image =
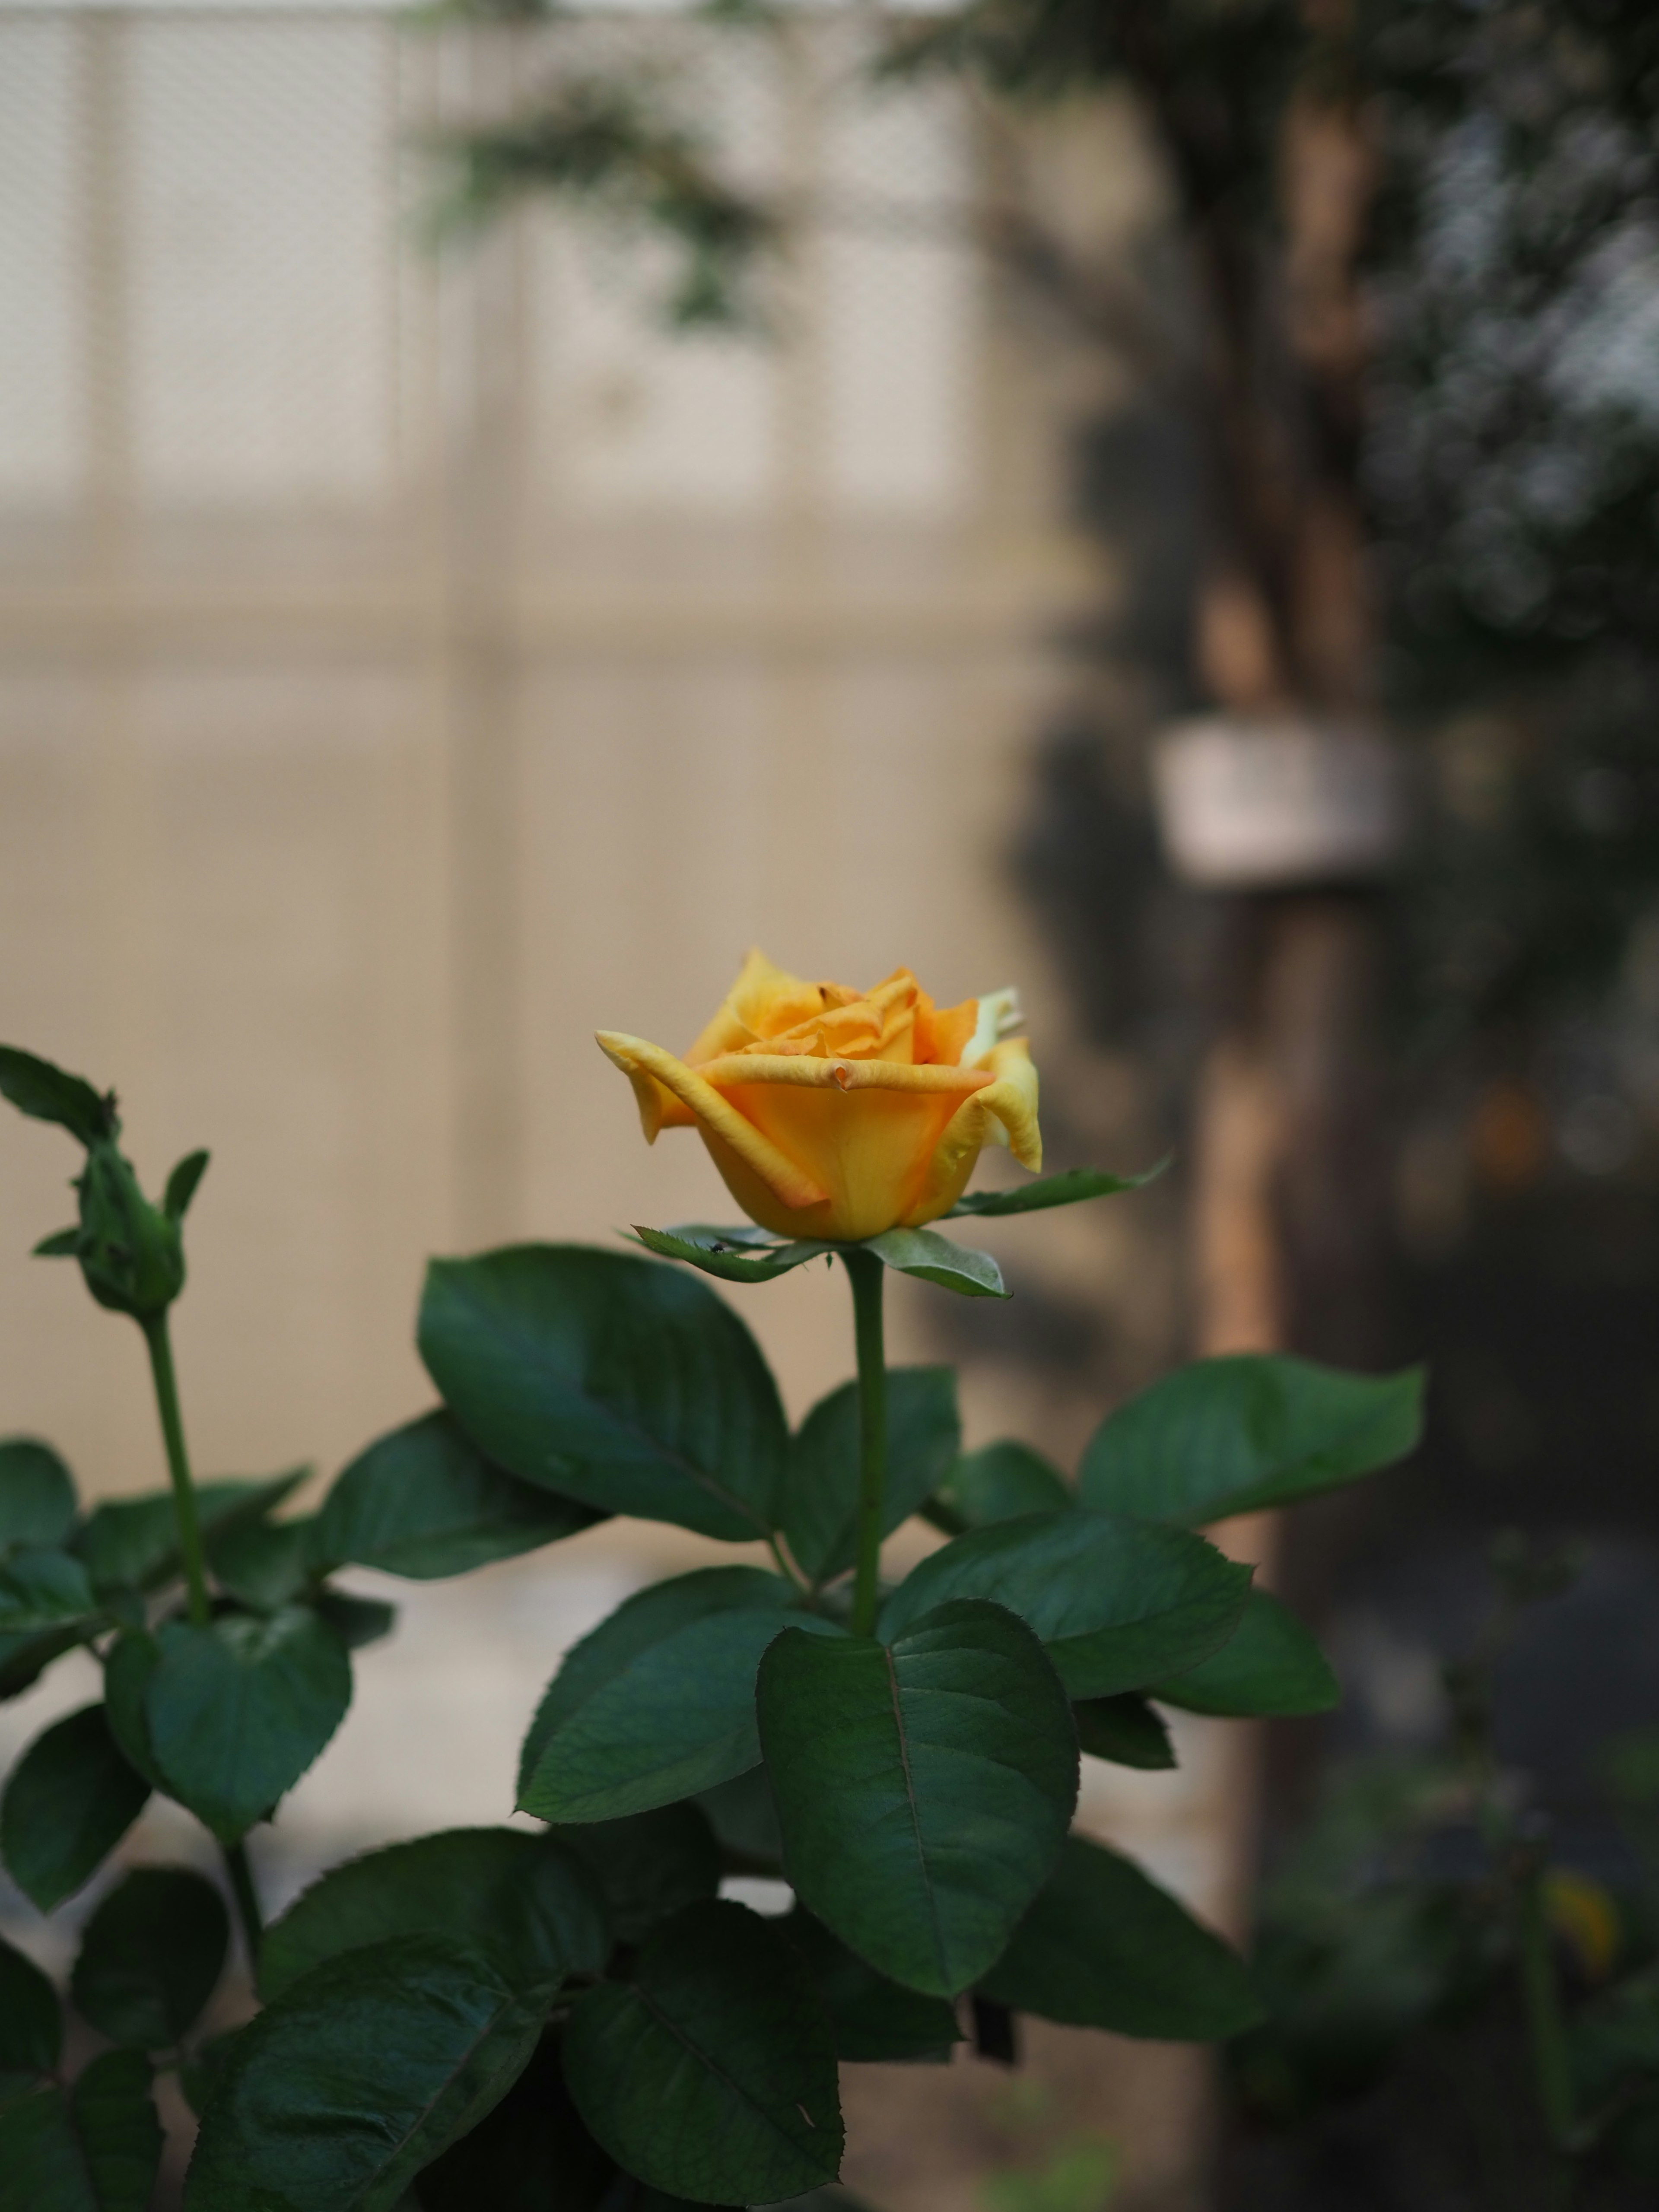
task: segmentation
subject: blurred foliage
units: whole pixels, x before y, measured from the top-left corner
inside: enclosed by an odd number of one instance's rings
[[[1173,186],[1186,273],[1165,259],[1079,274],[1075,255],[1004,211],[980,211],[970,228],[1017,272],[1063,295],[1094,337],[1114,341],[1207,459],[1207,483],[1173,460],[1180,495],[1210,507],[1282,611],[1297,559],[1285,519],[1309,474],[1340,483],[1364,515],[1382,625],[1379,696],[1421,738],[1423,839],[1397,915],[1407,1020],[1430,1063],[1522,1066],[1541,1026],[1608,989],[1659,887],[1659,11],[1631,0],[975,0],[940,12],[872,17],[872,82],[947,75],[1025,108],[1113,84],[1133,94]],[[548,191],[670,243],[677,259],[666,307],[674,322],[763,324],[768,269],[804,216],[779,194],[734,182],[723,149],[696,121],[697,88],[662,64],[562,76],[553,37],[547,88],[526,112],[459,142],[448,220],[473,226],[525,192]],[[1282,188],[1288,119],[1312,101],[1351,116],[1375,158],[1375,187],[1364,255],[1370,361],[1352,394],[1295,356]],[[1149,621],[1139,594],[1131,656],[1185,659],[1190,623]],[[556,25],[566,11],[538,0],[468,0],[459,13]],[[691,15],[775,29],[781,17],[763,0],[714,0]],[[1190,665],[1151,672],[1174,704],[1194,693]],[[1233,412],[1217,404],[1212,367],[1219,347]]]
[[[520,112],[452,135],[438,149],[451,175],[432,214],[440,237],[476,232],[532,194],[572,204],[623,243],[652,237],[669,248],[674,270],[659,307],[671,327],[763,327],[765,319],[757,293],[757,271],[783,235],[779,211],[723,173],[720,145],[691,117],[692,95],[661,66],[606,71],[558,69],[555,45],[551,76],[534,100]],[[462,0],[434,18],[501,27],[556,26],[571,12],[545,0]],[[769,11],[757,0],[712,0],[692,13],[706,20],[749,27],[769,21]]]
[[[1606,1799],[1623,1830],[1622,1877],[1551,1863],[1548,1818],[1528,1776],[1499,1765],[1490,1734],[1492,1677],[1533,1607],[1562,1593],[1574,1577],[1573,1559],[1510,1535],[1492,1548],[1497,1601],[1472,1651],[1445,1668],[1446,1745],[1437,1752],[1369,1753],[1332,1770],[1311,1820],[1285,1850],[1262,1894],[1252,1971],[1270,2019],[1229,2047],[1230,2071],[1246,2202],[1310,2202],[1285,2181],[1284,2152],[1303,2149],[1303,2186],[1322,2166],[1315,2148],[1346,2126],[1350,2144],[1389,2144],[1364,2203],[1412,2203],[1433,2174],[1437,2204],[1493,2212],[1532,2203],[1637,2204],[1629,2191],[1659,2179],[1659,1729],[1607,1742],[1599,1759]],[[1571,2101],[1568,2124],[1552,2130],[1540,2090],[1540,2025],[1526,1978],[1528,1899],[1536,1899]],[[1273,2195],[1261,2148],[1280,2149]]]

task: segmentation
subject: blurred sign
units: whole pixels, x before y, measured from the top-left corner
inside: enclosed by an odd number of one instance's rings
[[[1405,796],[1399,755],[1382,735],[1358,726],[1316,723],[1289,717],[1254,720],[1212,716],[1170,726],[1155,743],[1152,766],[1155,799],[1166,856],[1177,877],[1207,889],[1262,890],[1373,877],[1386,872],[1401,849],[1406,825]]]

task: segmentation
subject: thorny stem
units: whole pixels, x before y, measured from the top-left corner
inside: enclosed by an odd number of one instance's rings
[[[854,1636],[868,1637],[874,1633],[879,1593],[878,1576],[886,1471],[886,1380],[883,1318],[884,1264],[872,1253],[849,1249],[842,1254],[853,1289],[859,1390],[860,1473],[857,1512],[854,1594],[850,1626]]]

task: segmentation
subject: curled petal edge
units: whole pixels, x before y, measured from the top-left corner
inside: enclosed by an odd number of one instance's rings
[[[725,1142],[787,1206],[795,1210],[825,1202],[829,1194],[727,1102],[707,1079],[662,1048],[623,1033],[599,1032],[596,1038],[605,1055],[627,1075],[634,1089],[647,1141],[653,1143],[660,1127],[676,1121],[701,1122]],[[684,1114],[664,1109],[661,1093]]]
[[[1042,1151],[1038,1117],[1038,1078],[1025,1039],[1015,1039],[996,1045],[988,1055],[989,1083],[967,1097],[944,1130],[934,1152],[920,1200],[907,1218],[912,1224],[931,1220],[956,1201],[964,1179],[963,1162],[970,1162],[988,1140],[1007,1146],[1021,1165],[1034,1173],[1041,1170]]]

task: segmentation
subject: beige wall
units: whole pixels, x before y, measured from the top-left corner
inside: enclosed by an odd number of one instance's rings
[[[197,1142],[216,1153],[191,1224],[192,1283],[177,1326],[198,1455],[225,1471],[340,1457],[423,1399],[410,1332],[425,1255],[515,1236],[605,1237],[619,1223],[708,1214],[726,1202],[693,1141],[640,1146],[625,1090],[590,1042],[602,1024],[684,1042],[754,940],[789,964],[869,981],[904,960],[946,998],[1021,979],[1059,1055],[1065,1019],[1005,878],[1044,672],[1036,639],[1097,580],[1052,529],[981,269],[962,241],[829,228],[795,256],[773,343],[654,337],[641,296],[644,264],[600,259],[544,212],[442,264],[418,247],[392,179],[412,131],[534,80],[535,50],[503,41],[444,46],[377,18],[0,13],[7,142],[31,155],[0,234],[0,291],[15,314],[0,444],[0,1032],[121,1087],[131,1150],[151,1181]],[[58,1437],[96,1490],[158,1479],[136,1344],[90,1308],[71,1272],[23,1255],[65,1212],[66,1141],[9,1121],[0,1134],[0,1395],[7,1423]],[[869,113],[822,93],[846,54],[824,37],[776,50],[705,41],[691,53],[749,157],[878,208],[969,192],[975,157],[966,117],[932,97]],[[747,1304],[799,1403],[846,1364],[834,1294],[802,1280]]]
[[[472,254],[437,262],[414,242],[409,144],[418,129],[534,81],[535,50],[512,40],[436,43],[367,13],[18,10],[0,3],[0,1035],[120,1088],[130,1148],[152,1188],[186,1149],[211,1146],[175,1331],[189,1425],[203,1472],[258,1474],[310,1459],[325,1472],[429,1398],[411,1343],[423,1259],[512,1237],[608,1238],[623,1224],[726,1216],[731,1207],[694,1137],[643,1146],[627,1087],[591,1041],[599,1025],[687,1043],[754,941],[789,966],[867,982],[902,961],[946,1001],[1012,981],[1024,988],[1060,1164],[1143,1164],[1159,1146],[1133,1067],[1085,1048],[1010,874],[1045,705],[1062,680],[1042,641],[1110,580],[1059,527],[1058,440],[1001,301],[956,227],[913,219],[975,192],[981,154],[968,113],[934,95],[868,111],[836,95],[841,33],[691,52],[744,156],[836,218],[804,234],[769,343],[662,340],[641,309],[641,262],[604,258],[542,210]],[[351,1719],[255,1849],[270,1892],[374,1837],[507,1813],[514,1745],[561,1649],[637,1580],[693,1556],[672,1531],[598,1532],[550,1555],[404,1598],[404,1634],[363,1660]],[[26,1255],[70,1216],[68,1139],[0,1117],[0,1426],[55,1439],[93,1492],[155,1486],[164,1475],[136,1331],[94,1308],[72,1267]],[[1067,1459],[1102,1413],[1103,1373],[1137,1378],[1168,1354],[1179,1282],[1170,1199],[987,1226],[1015,1283],[1106,1317],[1111,1353],[1091,1374],[1061,1375],[976,1321],[963,1385],[970,1442],[1016,1428]],[[1197,1725],[1175,1783],[1089,1767],[1085,1813],[1202,1898],[1216,1880],[1218,1766]],[[843,1286],[816,1267],[733,1299],[765,1342],[797,1412],[851,1366]],[[964,2169],[883,2148],[890,2105],[860,2089],[864,2171],[915,2210],[961,2201]],[[1127,2126],[1159,2075],[1145,2056],[1066,2078],[1065,2120]],[[1190,2166],[1189,2106],[1168,2084],[1136,2156],[1168,2203]],[[895,1306],[899,1357],[951,1349],[947,1294],[903,1284]],[[986,2069],[961,2069],[929,2139],[981,2161]],[[0,1759],[91,1686],[70,1664],[0,1716]],[[135,1832],[140,1856],[190,1847],[163,1809]],[[663,27],[598,25],[594,40],[667,42]]]

